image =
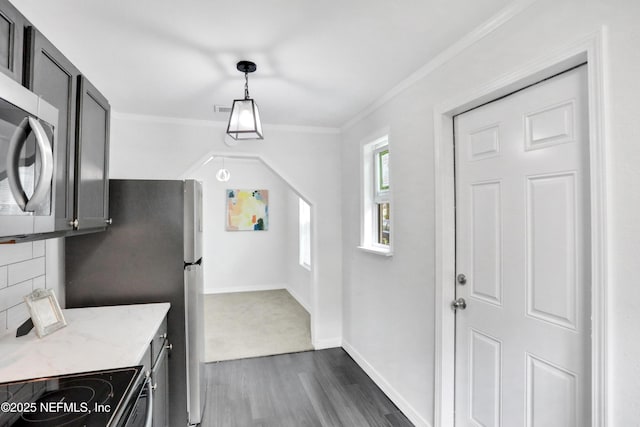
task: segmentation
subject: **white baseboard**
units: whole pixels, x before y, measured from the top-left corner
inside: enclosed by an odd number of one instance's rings
[[[237,286],[214,288],[209,288],[205,289],[205,294],[218,294],[223,293],[246,292],[258,291],[275,290],[285,289],[287,288],[286,284],[265,284],[261,285]]]
[[[311,315],[311,311],[309,306],[307,302],[303,301],[299,294],[295,292],[292,288],[288,287],[286,289],[293,298]]]
[[[333,338],[317,340],[313,340],[312,344],[315,350],[319,350],[331,348],[341,347],[342,345],[342,338],[340,337],[337,337]]]
[[[425,420],[394,388],[355,348],[343,339],[342,342],[342,347],[367,374],[416,427],[432,427],[430,423]]]

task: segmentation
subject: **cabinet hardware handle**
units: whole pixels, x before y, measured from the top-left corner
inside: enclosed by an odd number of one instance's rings
[[[69,222],[69,225],[75,228],[77,228],[79,223],[78,219],[77,218]]]
[[[167,338],[167,333],[162,333],[164,334],[160,334],[158,338],[162,340],[163,340]]]
[[[171,344],[170,344],[165,347],[165,348],[170,351],[172,351],[172,349],[173,345]]]
[[[105,223],[109,225],[112,225],[113,221],[112,218],[108,218],[110,219],[105,220]]]

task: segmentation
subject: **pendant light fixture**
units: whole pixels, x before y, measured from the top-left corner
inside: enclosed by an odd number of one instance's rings
[[[237,70],[244,73],[245,77],[245,82],[244,99],[238,99],[234,100],[227,130],[227,134],[236,140],[263,139],[262,128],[259,115],[258,108],[254,100],[249,97],[248,82],[248,73],[254,72],[257,68],[255,63],[248,61],[241,61],[237,63]]]
[[[216,179],[221,182],[225,182],[229,181],[230,177],[230,173],[228,169],[225,168],[224,163],[224,157],[222,157],[222,168],[217,171],[216,175]]]

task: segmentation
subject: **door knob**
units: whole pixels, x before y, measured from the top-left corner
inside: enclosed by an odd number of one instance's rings
[[[456,310],[458,309],[465,310],[467,305],[465,299],[463,298],[459,298],[455,300],[451,303],[451,305],[452,309]]]

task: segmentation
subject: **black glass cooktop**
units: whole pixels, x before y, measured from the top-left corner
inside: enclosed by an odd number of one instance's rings
[[[18,382],[0,384],[0,427],[27,426],[60,427],[109,426],[114,416],[120,408],[124,399],[137,382],[141,373],[142,366],[68,375],[51,378],[29,380]]]

